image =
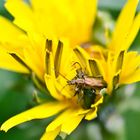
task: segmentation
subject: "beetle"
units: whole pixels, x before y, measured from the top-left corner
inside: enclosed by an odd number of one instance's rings
[[[77,74],[72,80],[68,80],[67,83],[70,85],[76,85],[81,86],[79,85],[84,86],[85,86],[97,89],[101,89],[105,87],[103,80],[102,80],[98,78],[90,77],[86,75],[85,74],[82,70],[81,68],[76,70]]]
[[[74,85],[75,87],[75,92],[74,96],[78,95],[78,103],[85,109],[89,109],[91,106],[95,101],[97,96],[98,96],[96,92],[96,90],[100,90],[104,88],[105,87],[106,87],[105,83],[101,78],[91,77],[86,75],[82,70],[82,68],[80,68],[76,70],[76,74],[77,73],[75,77],[71,80],[67,80],[68,85]]]

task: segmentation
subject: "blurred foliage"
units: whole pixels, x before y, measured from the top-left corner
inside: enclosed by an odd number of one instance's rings
[[[114,1],[110,0],[99,0],[99,7],[100,9],[104,9],[114,11],[120,11],[123,6],[127,0],[112,0]],[[137,10],[139,11],[140,9],[140,5],[139,5]]]
[[[92,140],[122,140],[136,140],[140,139],[140,135],[139,131],[140,127],[140,89],[139,83],[122,88],[118,92],[122,94],[123,99],[121,104],[117,106],[119,113],[124,117],[124,121],[119,115],[118,118],[113,119],[113,115],[111,118],[112,120],[108,119],[106,126],[108,131],[101,130],[99,124],[96,123],[96,119],[90,122],[84,121],[71,135],[66,138],[68,140],[75,140],[75,138],[78,140],[85,140],[83,139]],[[14,73],[8,71],[0,70],[0,125],[6,120],[12,116],[24,111],[32,107],[37,104],[33,101],[34,99],[33,95],[34,87],[31,82],[28,76]],[[36,120],[25,123],[13,128],[6,133],[0,131],[0,140],[39,140],[39,139],[48,123],[53,119],[51,118],[47,119],[41,120]],[[111,15],[107,20],[111,18],[115,20],[122,7],[126,0],[99,0],[99,9],[103,11],[107,11]],[[0,14],[12,20],[12,16],[5,10],[3,6],[4,0],[0,0]],[[140,32],[130,49],[140,51]],[[117,135],[116,131],[120,130],[122,133],[119,132],[120,135]],[[97,40],[102,44],[104,40]],[[118,125],[120,121],[122,125]],[[112,127],[117,128],[112,130]],[[138,9],[140,11],[140,5]],[[123,130],[123,126],[126,128]],[[101,36],[100,32],[99,36]],[[103,133],[103,135],[100,134]],[[98,34],[97,37],[98,38]]]

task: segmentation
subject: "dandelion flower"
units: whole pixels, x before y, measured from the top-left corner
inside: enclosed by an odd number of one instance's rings
[[[97,70],[93,69],[94,61],[90,62],[89,60],[89,56],[83,49],[77,46],[73,51],[70,46],[69,48],[69,43],[65,40],[57,42],[57,41],[52,42],[51,40],[47,40],[46,43],[46,58],[45,56],[46,65],[45,82],[50,94],[54,99],[54,101],[51,101],[28,110],[9,119],[1,126],[1,130],[7,131],[11,128],[21,123],[35,119],[40,119],[47,118],[54,115],[58,114],[56,118],[48,125],[44,134],[41,139],[44,140],[49,138],[51,140],[55,139],[56,136],[62,132],[69,135],[79,124],[83,119],[90,120],[94,119],[97,115],[97,111],[99,106],[103,101],[103,97],[100,92],[106,86],[104,82],[101,77],[97,77],[100,75]]]
[[[73,47],[77,44],[80,44],[89,40],[91,31],[92,30],[92,26],[94,22],[96,12],[97,0],[91,1],[93,0],[84,1],[86,0],[74,0],[76,1],[68,0],[37,0],[30,0],[30,4],[22,0],[7,0],[5,4],[6,9],[11,13],[14,18],[13,22],[12,22],[5,18],[1,16],[0,17],[0,68],[22,73],[29,73],[34,75],[40,80],[44,83],[45,65],[45,45],[46,39],[51,38],[69,38],[71,45],[69,46]]]
[[[97,4],[97,0],[30,0],[30,4],[25,3],[25,1],[21,0],[7,0],[6,4],[5,5],[6,9],[13,15],[14,19],[14,24],[15,24],[19,27],[25,31],[35,39],[36,39],[37,36],[42,35],[46,38],[59,37],[57,38],[64,37],[69,38],[70,42],[74,45],[71,46],[74,46],[76,44],[80,44],[84,42],[89,41],[92,29],[93,24],[95,19],[96,13]]]
[[[110,94],[116,88],[120,85],[125,84],[129,84],[140,81],[140,55],[135,51],[128,51],[128,50],[136,36],[139,30],[140,26],[140,14],[135,15],[137,6],[139,1],[137,0],[129,0],[126,4],[122,10],[116,23],[116,25],[111,39],[106,48],[96,45],[98,46],[93,46],[87,49],[88,52],[91,53],[93,58],[96,62],[98,66],[98,68],[102,74],[107,84],[107,92]]]

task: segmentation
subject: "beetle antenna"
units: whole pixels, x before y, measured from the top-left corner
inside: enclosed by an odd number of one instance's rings
[[[78,62],[74,62],[72,66],[75,66],[77,63],[80,67],[80,69],[82,69],[81,64]]]
[[[62,87],[61,91],[63,91],[65,87],[66,87],[70,84],[66,84],[66,85]]]
[[[59,72],[56,72],[61,76],[66,80],[69,81],[71,81],[64,76],[64,75]],[[57,71],[53,68],[53,69],[55,72]]]

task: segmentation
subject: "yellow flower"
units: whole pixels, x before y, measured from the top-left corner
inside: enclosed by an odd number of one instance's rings
[[[29,120],[36,119],[40,119],[47,118],[56,114],[58,114],[55,120],[50,123],[47,127],[45,132],[41,139],[44,140],[48,139],[53,140],[61,132],[69,134],[74,130],[83,119],[89,120],[94,119],[97,115],[97,111],[98,107],[103,101],[103,97],[100,93],[100,90],[105,87],[105,85],[101,78],[95,78],[99,75],[98,71],[93,68],[95,60],[89,62],[89,55],[81,48],[77,46],[73,51],[66,40],[57,42],[57,41],[52,42],[51,40],[46,40],[46,54],[45,58],[46,66],[46,72],[45,77],[46,85],[51,95],[55,100],[38,106],[24,112],[13,117],[8,120],[1,126],[1,130],[7,131],[14,126]]]
[[[69,39],[73,45],[78,44],[88,41],[89,41],[96,13],[97,4],[97,0],[30,0],[30,5],[26,3],[22,0],[7,0],[6,4],[5,5],[6,9],[14,16],[14,24],[15,24],[19,27],[25,31],[35,39],[40,34],[50,39],[55,36],[59,38],[64,37],[69,38]]]
[[[44,81],[45,67],[45,63],[44,59],[45,55],[46,38],[68,38],[72,44],[69,46],[74,47],[76,45],[89,40],[91,30],[95,17],[96,10],[97,0],[91,1],[93,0],[84,1],[86,0],[40,0],[31,0],[30,5],[26,3],[22,0],[8,0],[5,4],[6,9],[12,14],[14,18],[13,23],[1,16],[0,17],[0,68],[11,70],[16,72],[27,73],[32,73],[38,78],[42,81]]]
[[[43,82],[45,70],[45,62],[43,62],[45,55],[45,38],[40,36],[39,38],[35,40],[31,38],[31,37],[21,30],[15,26],[9,21],[6,19],[2,17],[0,17],[0,60],[0,68],[1,68],[14,71],[17,72],[26,73],[30,73],[32,72],[36,74],[38,78],[42,80]]]
[[[91,53],[92,51],[92,55],[93,59],[95,59],[98,66],[98,68],[103,76],[107,84],[107,91],[110,95],[112,91],[112,90],[123,84],[130,84],[135,82],[140,81],[140,55],[135,51],[129,51],[128,53],[128,50],[136,36],[139,30],[140,26],[140,14],[135,15],[136,9],[139,1],[137,0],[129,0],[126,4],[121,12],[116,24],[112,37],[111,41],[108,44],[107,48],[104,49],[102,46],[94,46],[90,47],[87,51]]]
[[[97,0],[74,0],[76,1],[68,0],[31,0],[29,5],[22,0],[7,0],[5,7],[14,17],[14,21],[12,22],[3,17],[0,17],[0,68],[11,70],[16,72],[27,73],[37,76],[37,81],[45,83],[51,95],[55,100],[41,105],[40,105],[13,117],[8,120],[1,126],[1,130],[7,131],[14,126],[29,120],[47,118],[57,114],[58,116],[47,128],[42,138],[43,139],[54,139],[61,132],[69,134],[73,131],[84,118],[88,120],[94,119],[97,114],[98,105],[104,101],[100,91],[104,86],[101,79],[92,78],[88,77],[93,74],[97,76],[92,67],[93,62],[88,62],[89,56],[80,47],[76,47],[74,51],[70,48],[74,48],[76,44],[80,44],[84,42],[89,41],[96,12],[96,8]],[[66,38],[70,40],[70,44],[64,41],[64,45],[60,40],[59,44],[57,40],[62,38]],[[56,38],[53,42],[45,39],[53,39]],[[85,77],[87,86],[83,84]],[[94,89],[88,85],[95,85]],[[73,83],[76,79],[78,83]],[[76,85],[81,81],[80,85]]]

